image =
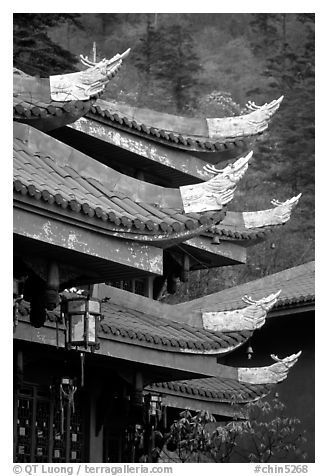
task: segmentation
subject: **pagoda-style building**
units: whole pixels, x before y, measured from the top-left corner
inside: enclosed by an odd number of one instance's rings
[[[252,161],[252,144],[266,128],[281,104],[282,98],[260,107],[249,102],[249,112],[239,117],[196,119],[179,117],[102,100],[101,95],[128,55],[128,51],[109,60],[93,63],[83,57],[85,71],[39,79],[14,69],[14,327],[14,461],[19,462],[125,462],[150,461],[154,415],[161,415],[156,420],[162,431],[168,430],[174,399],[161,402],[161,389],[174,388],[174,382],[179,382],[179,405],[193,409],[190,392],[204,398],[204,407],[221,419],[244,417],[246,403],[267,395],[275,385],[284,380],[300,356],[300,352],[278,357],[274,354],[268,366],[252,367],[246,357],[245,365],[235,367],[224,364],[224,357],[248,342],[253,333],[265,324],[266,315],[279,299],[280,288],[255,299],[245,296],[243,307],[227,314],[218,310],[215,302],[203,309],[191,305],[189,310],[157,301],[164,288],[173,294],[178,280],[186,281],[191,270],[246,263],[248,247],[263,241],[267,234],[288,221],[300,195],[283,202],[274,201],[264,210],[249,212],[228,211],[236,189]],[[221,398],[209,399],[202,389],[207,379]]]

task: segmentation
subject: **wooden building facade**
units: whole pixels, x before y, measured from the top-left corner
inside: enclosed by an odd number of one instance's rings
[[[236,394],[246,395],[243,402],[262,397],[276,384],[285,379],[301,353],[296,352],[267,366],[251,368],[227,365],[221,360],[244,344],[264,324],[267,313],[277,302],[280,289],[247,301],[245,309],[226,318],[218,312],[216,303],[206,312],[182,312],[178,306],[169,306],[157,301],[164,287],[173,293],[178,279],[186,280],[190,271],[205,264],[215,267],[246,262],[247,248],[265,239],[265,234],[288,221],[300,195],[284,202],[272,201],[273,208],[251,212],[232,212],[227,209],[238,184],[246,172],[252,157],[251,144],[268,126],[269,121],[280,105],[282,98],[260,107],[250,103],[248,114],[232,118],[188,119],[135,108],[98,99],[127,56],[126,52],[100,64],[87,63],[86,71],[42,79],[31,77],[14,70],[14,365],[14,460],[18,462],[108,462],[137,461],[150,455],[151,442],[147,436],[151,412],[156,410],[156,392],[151,390],[154,385],[183,380],[217,378],[226,399],[212,412],[225,417],[233,417],[227,401]]]

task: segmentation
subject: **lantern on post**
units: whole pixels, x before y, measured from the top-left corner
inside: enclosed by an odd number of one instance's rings
[[[86,349],[90,348],[92,352],[93,352],[100,347],[98,340],[98,332],[99,324],[103,317],[101,313],[101,301],[97,299],[81,295],[79,296],[69,297],[65,296],[62,300],[61,305],[61,311],[66,323],[66,345],[68,349],[82,346]]]

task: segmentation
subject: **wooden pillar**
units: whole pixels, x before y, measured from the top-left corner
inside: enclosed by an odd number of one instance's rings
[[[129,427],[128,428],[130,445],[129,443],[129,460],[133,463],[138,461],[138,456],[137,456],[139,444],[139,438],[138,434],[142,428],[144,423],[143,418],[143,389],[144,385],[142,372],[136,371],[134,375],[133,382],[133,386],[130,398]]]
[[[46,309],[50,310],[54,310],[57,306],[59,302],[59,296],[58,292],[60,283],[59,276],[59,268],[57,262],[51,261],[48,265],[47,280],[45,294],[45,301]]]
[[[89,429],[90,427],[89,440],[89,463],[98,463],[103,462],[103,425],[100,429],[96,435],[96,428],[97,396],[94,392],[90,392],[90,422]]]
[[[146,279],[145,292],[145,296],[151,299],[153,299],[153,289],[154,277],[152,276],[147,278]]]

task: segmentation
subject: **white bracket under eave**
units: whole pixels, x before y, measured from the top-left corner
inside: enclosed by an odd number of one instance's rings
[[[267,314],[277,301],[281,291],[280,289],[279,291],[259,300],[254,300],[250,297],[246,296],[243,297],[243,301],[249,304],[247,307],[229,311],[222,311],[218,312],[212,311],[202,312],[203,328],[209,331],[216,332],[233,332],[258,329],[264,325]]]
[[[302,351],[300,351],[297,353],[289,356],[285,358],[281,359],[276,356],[272,354],[271,357],[275,362],[275,363],[269,366],[264,367],[250,368],[238,368],[238,380],[241,382],[251,384],[275,384],[280,382],[286,379],[288,375],[289,370],[295,365],[301,355]]]
[[[203,168],[208,172],[216,176],[207,181],[199,184],[184,186],[180,187],[181,197],[185,213],[196,213],[208,211],[221,210],[223,206],[230,202],[233,198],[235,190],[239,181],[243,176],[247,170],[249,161],[253,154],[252,150],[247,156],[239,158],[235,163],[227,165],[224,169],[218,169],[214,166],[208,164]]]
[[[243,212],[242,214],[245,228],[259,228],[267,226],[280,225],[286,223],[290,219],[293,208],[297,205],[302,195],[301,192],[300,194],[285,201],[286,202],[281,202],[277,200],[272,200],[271,202],[274,206],[274,208],[259,211],[251,212]]]
[[[103,91],[109,81],[116,73],[121,66],[123,61],[128,55],[131,49],[127,49],[124,53],[115,55],[115,56],[108,60],[104,59],[97,63],[92,62],[80,55],[81,62],[88,67],[86,70],[67,74],[50,76],[50,91],[52,101],[57,101],[88,100],[93,96]]]

